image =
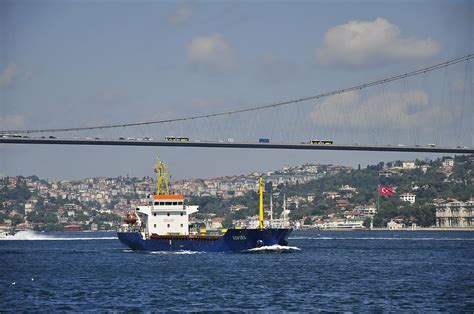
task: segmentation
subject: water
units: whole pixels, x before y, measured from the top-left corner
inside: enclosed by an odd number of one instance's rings
[[[474,232],[327,232],[299,231],[293,233],[289,242],[294,249],[240,253],[149,252],[143,253],[130,251],[116,240],[114,233],[55,233],[45,234],[26,233],[16,235],[17,241],[0,240],[0,311],[84,311],[88,310],[113,311],[133,310],[148,311],[355,311],[474,312]]]

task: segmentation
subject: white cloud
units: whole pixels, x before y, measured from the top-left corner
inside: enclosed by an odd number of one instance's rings
[[[388,130],[402,129],[411,128],[425,124],[424,127],[434,127],[442,114],[444,123],[448,124],[452,122],[456,115],[449,115],[442,111],[440,107],[432,104],[429,96],[426,92],[419,90],[411,90],[404,93],[398,92],[386,92],[361,99],[358,92],[353,91],[329,97],[320,103],[316,105],[310,115],[310,119],[319,126],[328,127],[335,127],[339,128],[344,127],[351,128],[364,127]],[[455,110],[453,107],[448,110]]]
[[[319,63],[326,64],[336,64],[354,66],[359,66],[393,60],[407,60],[424,58],[436,55],[440,49],[440,44],[436,41],[430,38],[424,39],[418,39],[410,37],[403,38],[399,27],[391,23],[387,20],[379,17],[373,21],[353,21],[331,28],[326,32],[323,47],[316,50],[316,58]]]
[[[169,22],[173,24],[183,24],[190,21],[192,18],[192,13],[193,15],[192,9],[188,6],[184,5],[178,7],[176,13],[169,17]]]
[[[13,130],[18,129],[24,127],[25,124],[24,117],[20,115],[7,115],[5,116],[0,116],[0,130]]]
[[[203,36],[194,38],[188,47],[188,52],[187,54],[188,62],[193,65],[202,66],[219,70],[228,70],[232,69],[236,66],[237,58],[237,53],[224,39],[220,34],[216,33],[209,36]]]
[[[9,63],[0,73],[0,87],[12,87],[15,81],[21,74],[19,67],[15,64],[13,63]]]

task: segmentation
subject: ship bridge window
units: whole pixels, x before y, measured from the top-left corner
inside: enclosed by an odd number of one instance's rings
[[[185,213],[181,212],[181,216],[183,216],[183,214]]]
[[[167,216],[170,216],[170,213],[168,211]]]
[[[172,206],[173,205],[178,205],[178,203],[177,202],[173,202]]]
[[[165,206],[165,202],[159,202],[159,205],[163,206],[164,204]]]
[[[178,202],[178,205],[183,205],[183,204],[182,200],[181,202]]]
[[[154,205],[160,205],[159,202],[155,202]],[[150,204],[151,206],[151,203]]]
[[[165,202],[165,205],[172,205],[172,202]]]

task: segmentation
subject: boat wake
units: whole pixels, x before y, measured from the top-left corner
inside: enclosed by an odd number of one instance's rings
[[[196,251],[182,250],[180,251],[152,251],[147,253],[152,254],[170,255],[186,255],[201,254],[206,252],[200,251]]]
[[[83,240],[105,240],[118,239],[115,237],[66,237],[48,234],[45,234],[33,231],[27,230],[29,231],[21,231],[11,236],[5,237],[0,240],[41,240],[60,241]]]
[[[297,251],[301,251],[301,249],[297,247],[291,246],[283,246],[276,244],[276,245],[257,247],[259,248],[254,248],[247,250],[243,251],[245,252],[252,253],[287,253]]]
[[[410,241],[474,241],[474,238],[454,238],[444,237],[440,238],[430,237],[376,237],[318,237],[314,237],[299,236],[295,237],[289,237],[289,240],[368,240],[399,241],[403,240]]]

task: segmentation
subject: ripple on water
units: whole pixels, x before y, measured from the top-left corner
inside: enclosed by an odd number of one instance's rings
[[[0,277],[0,308],[5,311],[66,311],[79,312],[92,310],[107,311],[253,311],[259,310],[312,312],[316,311],[357,312],[361,311],[470,312],[474,310],[472,299],[474,292],[474,251],[472,247],[474,233],[412,233],[377,233],[343,232],[337,233],[295,232],[289,240],[290,246],[284,249],[294,254],[249,254],[182,252],[137,252],[127,249],[118,241],[0,241],[0,263],[2,270]]]

